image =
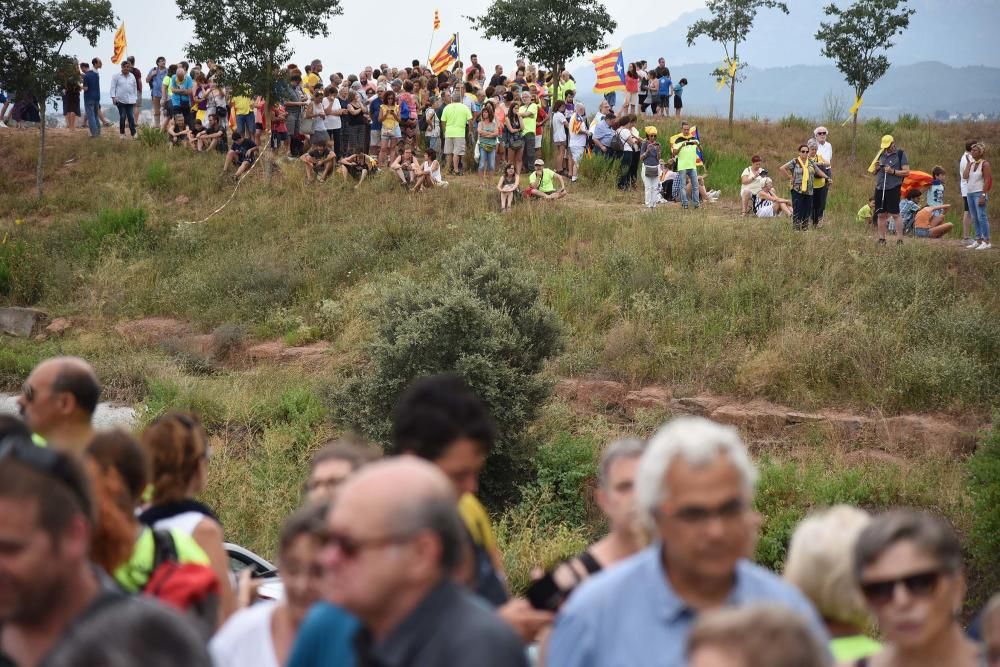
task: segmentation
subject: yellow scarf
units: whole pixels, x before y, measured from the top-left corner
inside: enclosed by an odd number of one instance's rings
[[[802,176],[800,186],[800,193],[808,194],[809,190],[809,178],[810,180],[809,165],[810,160],[808,157],[804,162],[801,158],[797,158],[799,164],[802,169]]]
[[[815,168],[814,189],[824,187],[826,184],[826,178],[818,167]],[[817,153],[817,156],[813,160],[817,165],[826,164],[822,156]]]

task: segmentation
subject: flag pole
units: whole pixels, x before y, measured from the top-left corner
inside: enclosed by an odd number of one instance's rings
[[[431,51],[433,47],[433,42],[437,29],[436,27],[432,28],[432,32],[429,43],[426,63],[428,67],[430,67]]]

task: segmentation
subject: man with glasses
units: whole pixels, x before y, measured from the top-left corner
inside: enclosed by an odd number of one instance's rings
[[[0,417],[0,665],[6,661],[25,667],[43,664],[109,664],[111,654],[126,662],[134,647],[127,643],[128,637],[108,629],[108,611],[114,611],[119,624],[139,611],[146,615],[145,630],[168,641],[146,652],[147,657],[162,659],[190,651],[204,659],[189,664],[209,664],[208,655],[193,629],[177,615],[149,600],[125,596],[109,577],[89,562],[95,509],[84,469],[78,459],[65,453],[33,445],[27,428],[17,418],[5,416]],[[92,623],[101,623],[105,631],[98,635],[88,629]],[[81,655],[105,657],[91,661]]]
[[[85,360],[75,357],[57,357],[41,362],[30,374],[23,387],[17,402],[21,413],[32,432],[57,449],[81,456],[95,434],[92,424],[92,418],[100,398],[101,386],[93,369]]]
[[[653,437],[640,460],[636,478],[637,511],[656,539],[654,544],[601,576],[588,580],[574,592],[557,619],[549,649],[549,664],[572,667],[625,664],[635,667],[680,667],[686,664],[685,643],[698,614],[723,607],[765,602],[787,607],[803,616],[824,646],[829,638],[818,614],[802,594],[774,574],[745,560],[756,539],[757,518],[751,507],[757,472],[736,430],[704,419],[687,417],[670,422]]]
[[[313,664],[342,664],[328,661],[329,657],[348,654],[352,634],[357,664],[420,667],[475,665],[479,667],[526,667],[526,654],[515,632],[455,580],[455,573],[464,557],[462,521],[456,508],[452,484],[436,466],[414,457],[399,457],[365,466],[343,484],[327,519],[327,537],[319,558],[329,579],[326,599],[352,614],[361,622],[361,632],[348,633],[343,619],[323,629],[316,609],[305,622],[289,663],[291,667]],[[336,650],[330,636],[339,637],[340,650]],[[327,605],[326,614],[336,608]]]
[[[361,467],[375,460],[377,456],[373,449],[365,445],[345,440],[333,440],[317,451],[312,460],[308,479],[306,483],[306,498],[310,503],[335,501],[338,489],[348,477]]]

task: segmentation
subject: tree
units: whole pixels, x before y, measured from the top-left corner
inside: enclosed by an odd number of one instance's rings
[[[328,20],[342,13],[339,0],[215,0],[209,3],[198,0],[177,0],[180,20],[195,19],[194,40],[186,46],[186,53],[192,60],[201,61],[214,60],[221,69],[217,79],[238,95],[264,95],[266,102],[267,123],[270,128],[272,101],[282,93],[277,86],[283,71],[282,66],[293,56],[289,38],[296,32],[311,38],[329,36]]]
[[[544,65],[553,76],[555,99],[559,93],[559,76],[568,60],[606,47],[605,35],[617,29],[617,24],[610,16],[601,0],[495,0],[485,14],[479,17],[468,17],[474,29],[481,30],[486,38],[512,43],[520,56]]]
[[[59,94],[67,79],[67,64],[69,57],[61,53],[67,41],[76,34],[83,38],[94,47],[101,30],[114,28],[114,17],[110,0],[0,0],[0,33],[5,36],[0,42],[0,87],[8,91],[27,92],[34,96],[40,107],[40,129],[38,155],[36,166],[36,197],[41,198],[43,190],[44,160],[46,133],[46,108],[49,97]],[[74,59],[72,75],[77,76]]]
[[[906,8],[907,0],[856,0],[848,9],[842,10],[832,3],[823,9],[826,16],[833,18],[833,22],[821,22],[815,38],[823,43],[821,53],[834,61],[854,90],[856,97],[859,101],[868,89],[888,71],[890,63],[885,53],[893,46],[892,38],[900,34],[908,27],[910,17],[915,11]],[[856,152],[858,106],[857,102],[852,108],[853,125],[852,132],[852,157]]]
[[[749,35],[758,12],[764,8],[779,9],[787,15],[788,11],[786,3],[775,0],[708,0],[706,4],[712,18],[698,20],[689,27],[687,35],[687,46],[692,46],[698,38],[703,36],[722,45],[725,52],[725,60],[722,66],[713,71],[712,75],[729,87],[729,128],[733,126],[735,89],[737,82],[745,80],[744,76],[739,73],[748,65],[738,59],[738,47]]]

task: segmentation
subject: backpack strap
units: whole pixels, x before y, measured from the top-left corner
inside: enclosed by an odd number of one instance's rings
[[[583,551],[577,558],[584,567],[589,575],[593,575],[602,570],[603,568],[589,551]]]
[[[155,571],[163,562],[176,562],[178,558],[177,548],[172,535],[169,530],[152,529],[152,533],[154,545],[154,552],[153,563],[151,571]]]

